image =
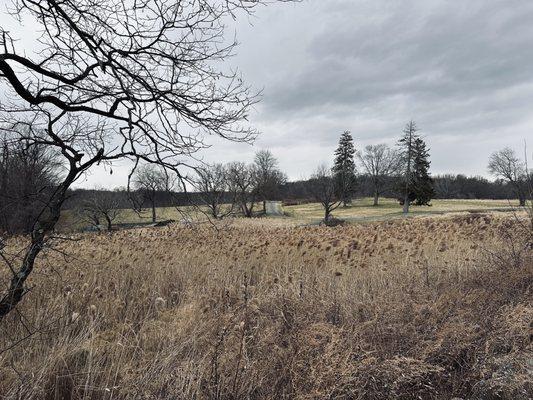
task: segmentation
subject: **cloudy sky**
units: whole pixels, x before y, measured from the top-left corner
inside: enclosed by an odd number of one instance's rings
[[[493,151],[508,145],[520,151],[525,138],[533,148],[533,0],[305,0],[294,4],[276,4],[258,9],[254,17],[240,20],[235,28],[240,45],[231,63],[239,67],[248,83],[264,92],[262,101],[253,111],[250,122],[263,133],[254,146],[213,141],[213,147],[201,154],[206,161],[252,160],[254,152],[261,148],[270,149],[279,160],[281,168],[293,179],[307,177],[320,162],[330,163],[340,134],[346,129],[352,132],[358,148],[374,143],[395,143],[407,121],[415,119],[431,149],[432,173],[458,173],[486,175],[487,157]],[[97,170],[80,185],[120,186],[125,184],[125,168],[118,166],[112,177]]]

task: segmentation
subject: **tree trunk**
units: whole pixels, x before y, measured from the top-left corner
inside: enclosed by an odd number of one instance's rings
[[[155,223],[156,221],[156,212],[155,197],[155,193],[152,197],[151,207],[152,209],[152,222]]]
[[[375,190],[374,193],[373,206],[378,206],[379,204],[379,194],[377,190]]]
[[[17,273],[13,275],[8,289],[4,297],[0,301],[0,321],[17,306],[25,294],[25,282],[33,270],[36,259],[44,246],[46,235],[54,229],[60,217],[61,208],[66,196],[67,190],[74,181],[78,171],[72,168],[63,182],[55,191],[46,207],[40,215],[32,229],[30,246],[27,249],[20,268]]]
[[[523,189],[520,184],[520,183],[515,181],[514,184],[517,196],[519,201],[519,205],[520,207],[524,207],[526,204],[526,194],[525,194]]]
[[[112,230],[112,222],[108,215],[105,216],[105,217],[107,224],[107,229],[110,233]]]
[[[251,208],[248,208],[248,206],[246,202],[243,202],[241,207],[244,215],[247,218],[251,218],[252,215]]]
[[[249,212],[248,218],[252,218],[253,216],[253,211],[255,204],[256,201],[255,198],[252,198],[250,204],[249,208],[248,209],[248,214]]]
[[[409,134],[407,154],[407,162],[405,179],[406,181],[404,199],[403,209],[403,213],[406,214],[409,212],[409,196],[411,181],[411,168],[413,153],[412,155],[413,139],[413,126],[410,122],[409,127]]]
[[[408,193],[404,196],[403,213],[406,214],[409,212],[409,207],[410,203],[409,198],[409,193]]]

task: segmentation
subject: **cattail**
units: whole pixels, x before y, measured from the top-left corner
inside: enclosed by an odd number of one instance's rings
[[[95,317],[97,313],[97,309],[96,305],[93,304],[89,306],[88,311],[89,315],[93,318]]]
[[[165,308],[167,303],[165,299],[161,297],[157,297],[155,300],[155,306],[156,310],[160,311],[164,309]]]
[[[77,321],[79,319],[80,315],[78,312],[73,312],[70,319],[71,323],[73,323]]]

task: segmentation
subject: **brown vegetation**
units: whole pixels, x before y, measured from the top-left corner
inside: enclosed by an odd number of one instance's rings
[[[218,232],[211,227],[189,228],[177,226],[75,236],[76,241],[62,242],[56,251],[47,251],[30,283],[36,286],[1,326],[1,351],[28,335],[25,326],[41,329],[19,345],[0,353],[0,398],[79,399],[85,398],[198,399],[449,399],[455,396],[476,399],[527,399],[531,392],[533,306],[530,299],[533,267],[530,251],[519,266],[493,263],[490,253],[501,246],[501,234],[513,232],[517,220],[482,214],[451,217],[410,219],[336,228],[284,226],[280,221],[270,225],[261,221],[237,222]],[[12,250],[22,244],[12,239],[8,246]]]

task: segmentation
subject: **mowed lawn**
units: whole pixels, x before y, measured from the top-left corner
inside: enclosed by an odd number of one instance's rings
[[[354,223],[392,219],[402,217],[402,208],[396,200],[391,198],[381,198],[379,206],[373,206],[373,198],[361,198],[353,201],[350,206],[346,207],[341,206],[333,212],[333,216]],[[410,210],[410,216],[415,216],[435,215],[460,212],[469,212],[510,211],[517,207],[517,201],[499,200],[474,200],[462,199],[460,200],[433,200],[431,206],[412,206]],[[285,217],[267,217],[268,220],[281,219],[290,224],[312,224],[320,222],[323,217],[323,209],[319,203],[307,203],[305,204],[287,206],[283,207]],[[207,219],[207,210],[200,211],[192,207],[159,207],[157,211],[157,221],[167,220],[184,221],[202,221]],[[140,214],[130,209],[123,209],[119,214],[114,222],[115,224],[142,223],[151,223],[151,209],[145,209]],[[79,230],[90,225],[81,219],[74,211],[66,210],[63,214],[60,223],[61,228],[67,230]],[[258,203],[255,210],[260,211],[263,206]]]
[[[389,198],[380,199],[380,204],[377,206],[373,206],[373,199],[369,198],[361,198],[353,201],[351,205],[347,207],[340,206],[332,213],[335,217],[347,220],[349,222],[379,221],[398,217],[402,216],[402,207],[397,200]],[[411,206],[410,211],[410,216],[416,216],[440,214],[444,214],[452,212],[472,212],[477,211],[481,212],[496,211],[510,211],[518,205],[518,202],[510,202],[506,200],[472,200],[464,199],[458,200],[453,199],[449,200],[433,200],[430,206]],[[284,211],[290,216],[299,220],[312,222],[323,217],[323,210],[320,204],[316,203],[309,203],[300,205],[284,207]]]

